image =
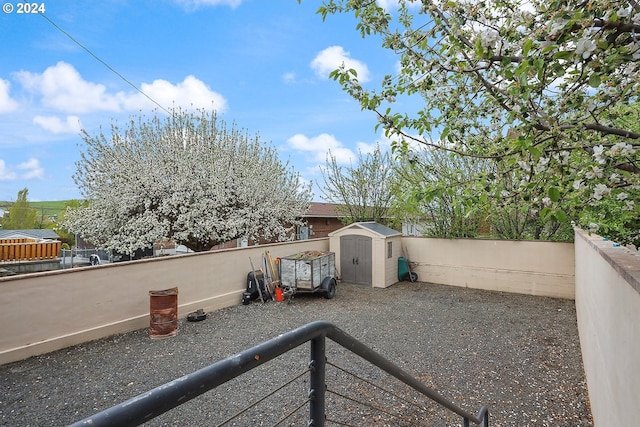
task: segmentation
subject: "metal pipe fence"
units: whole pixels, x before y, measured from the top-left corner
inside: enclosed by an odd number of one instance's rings
[[[332,368],[366,382],[366,380],[333,363],[327,361],[326,350],[326,337],[355,354],[401,382],[425,398],[461,418],[462,426],[476,425],[489,426],[489,410],[483,406],[476,415],[464,410],[387,359],[329,322],[315,321],[175,380],[79,421],[71,426],[132,426],[142,424],[294,349],[305,343],[310,342],[310,360],[308,369],[292,380],[247,406],[218,426],[224,425],[254,407],[269,395],[273,395],[306,373],[310,375],[308,395],[287,414],[272,425],[279,425],[292,415],[309,406],[307,426],[323,427],[328,423],[339,425],[352,425],[347,421],[327,417],[326,399],[328,394],[347,400],[347,405],[365,405],[374,410],[389,414],[397,420],[396,425],[423,425],[419,422],[409,421],[400,414],[394,415],[382,406],[377,407],[366,401],[357,399],[327,385],[327,367]],[[404,408],[410,401],[369,381],[369,386],[393,395],[393,400],[400,402]]]
[[[95,248],[87,249],[82,249],[74,248],[72,249],[61,249],[60,254],[61,268],[63,269],[76,267],[80,266],[97,265],[111,262],[111,258],[108,252],[104,250]]]

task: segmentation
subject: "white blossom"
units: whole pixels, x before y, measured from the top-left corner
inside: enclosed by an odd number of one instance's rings
[[[583,180],[581,179],[577,179],[579,180],[575,180],[572,186],[574,189],[579,191],[582,187],[583,189]]]
[[[570,155],[570,151],[562,151],[558,153],[555,153],[553,156],[554,159],[562,164],[568,164]]]
[[[624,200],[628,198],[628,194],[624,192],[621,192],[617,194],[616,199],[622,201],[620,200]]]
[[[595,188],[594,186],[594,191],[593,198],[597,200],[601,200],[604,196],[610,194],[611,190],[610,188],[603,184],[596,184]]]
[[[624,66],[622,70],[622,74],[626,76],[634,76],[637,72],[636,68],[637,68],[635,63],[629,63]],[[638,57],[639,58],[634,58],[634,60],[640,59],[640,51],[636,51],[636,53],[634,53],[634,57],[637,53]]]
[[[600,228],[598,224],[593,222],[590,222],[588,226],[590,232],[597,232],[599,228]]]
[[[591,170],[586,172],[585,176],[587,179],[602,178],[603,176],[603,171],[600,167],[593,165]]]
[[[609,181],[615,184],[616,184],[622,181],[619,174],[614,172],[609,177]]]
[[[501,38],[499,32],[492,29],[488,29],[480,32],[481,43],[483,47],[493,49],[501,42]]]
[[[618,17],[622,17],[625,18],[629,16],[631,12],[631,7],[623,8],[622,7],[618,9],[616,13]]]
[[[67,212],[64,227],[107,249],[114,249],[125,254],[150,246],[159,240],[171,239],[194,250],[206,250],[217,244],[245,236],[252,239],[284,240],[290,237],[294,226],[308,207],[311,190],[302,188],[298,176],[277,158],[277,151],[233,128],[228,128],[219,123],[214,114],[178,113],[163,120],[156,116],[132,121],[126,133],[127,144],[119,143],[125,138],[115,126],[110,139],[103,135],[83,137],[87,147],[74,178],[90,205]],[[265,203],[266,197],[279,203]]]
[[[635,151],[634,147],[630,144],[622,142],[618,142],[610,149],[610,153],[611,157],[619,155],[624,156],[628,156],[633,155]]]
[[[569,21],[564,19],[557,19],[552,22],[549,32],[552,37],[558,32],[563,29]]]
[[[595,43],[587,38],[581,38],[576,44],[575,55],[581,56],[585,59],[588,59],[596,48]]]
[[[597,162],[601,164],[605,164],[607,160],[603,157],[605,148],[601,145],[598,145],[593,147],[593,156]]]
[[[540,173],[546,170],[550,161],[550,158],[545,157],[541,157],[538,162],[534,168],[535,173]]]

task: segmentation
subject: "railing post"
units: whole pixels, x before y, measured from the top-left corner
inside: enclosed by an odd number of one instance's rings
[[[326,338],[323,334],[311,340],[310,375],[310,388],[309,392],[310,404],[310,415],[308,427],[324,427],[325,423],[325,394],[326,382],[325,378],[326,374],[326,353],[325,355]]]

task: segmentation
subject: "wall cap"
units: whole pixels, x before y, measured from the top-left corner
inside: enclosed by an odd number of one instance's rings
[[[640,252],[636,250],[620,245],[616,246],[614,242],[607,240],[600,236],[592,233],[587,232],[579,228],[575,228],[576,239],[581,238],[597,251],[629,284],[636,292],[640,293]]]

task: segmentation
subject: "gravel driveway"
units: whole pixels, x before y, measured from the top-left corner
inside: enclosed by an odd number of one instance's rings
[[[147,329],[106,338],[0,367],[0,426],[48,426],[68,424],[314,320],[329,320],[474,415],[483,404],[489,407],[492,426],[592,426],[576,324],[574,301],[467,289],[422,283],[403,282],[384,290],[340,283],[335,299],[327,300],[318,295],[296,295],[291,303],[259,302],[211,312],[203,322],[180,322],[177,336],[160,340],[150,340]],[[219,424],[255,400],[258,405],[224,425],[247,426],[272,425],[293,411],[293,415],[277,425],[306,426],[308,375],[304,375],[309,358],[309,345],[304,345],[147,423],[151,425],[209,426]],[[328,425],[381,426],[461,426],[461,419],[441,410],[437,406],[329,340],[327,344],[327,411]],[[290,380],[291,384],[272,397],[263,396]]]

